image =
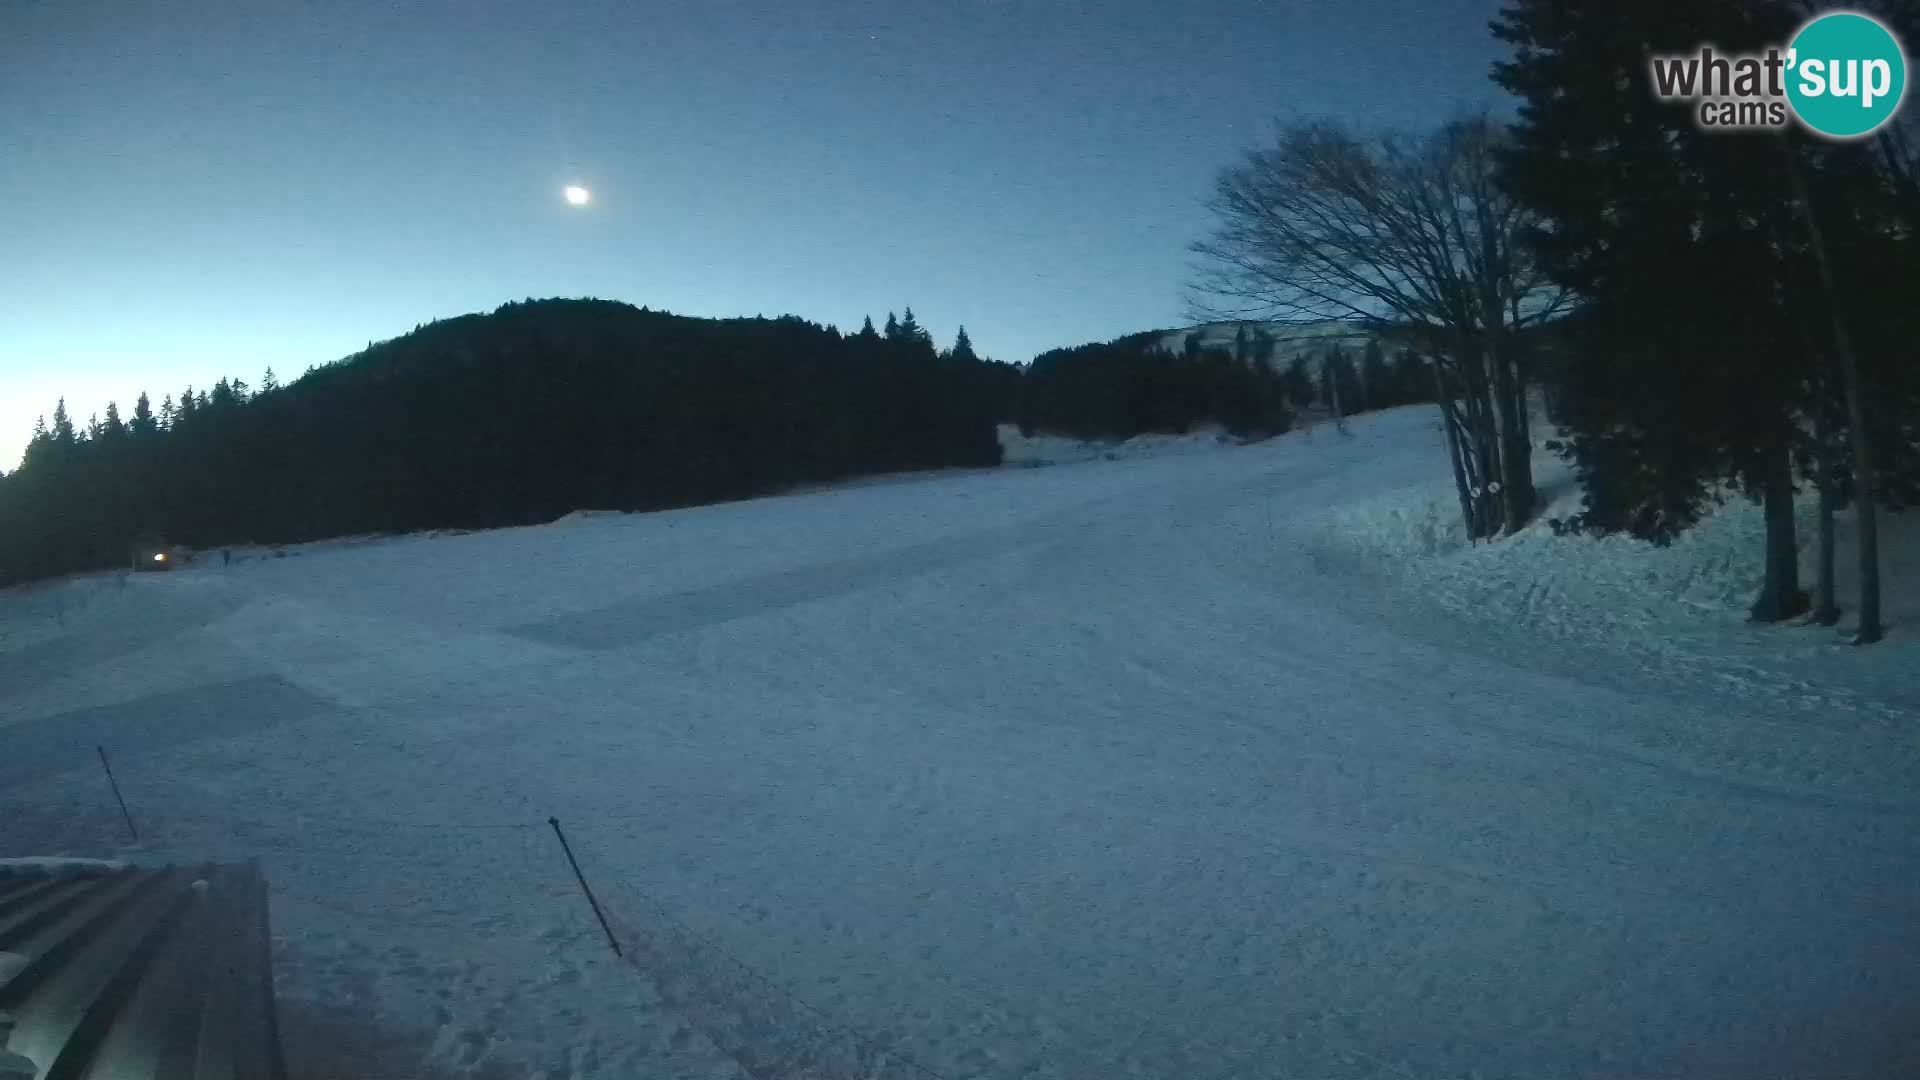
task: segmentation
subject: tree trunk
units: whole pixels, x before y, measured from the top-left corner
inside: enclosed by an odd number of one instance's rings
[[[1835,597],[1835,469],[1828,390],[1825,377],[1817,376],[1813,387],[1816,452],[1815,457],[1816,480],[1818,487],[1818,541],[1812,621],[1818,625],[1834,626],[1840,617]]]
[[[1838,622],[1839,612],[1835,602],[1835,550],[1834,498],[1830,468],[1823,465],[1820,471],[1818,505],[1818,546],[1814,606],[1811,618],[1817,625],[1832,626]]]
[[[1480,517],[1480,536],[1490,538],[1504,531],[1504,506],[1494,486],[1498,481],[1502,467],[1499,442],[1493,429],[1492,414],[1482,403],[1480,421],[1477,425],[1479,472],[1477,479],[1478,496],[1477,501]]]
[[[1882,637],[1876,503],[1873,488],[1875,478],[1864,404],[1850,347],[1846,352],[1847,384],[1846,390],[1853,446],[1859,587],[1859,618],[1855,641],[1862,644],[1878,642]]]
[[[1532,447],[1532,418],[1530,404],[1530,394],[1534,379],[1534,368],[1533,346],[1529,343],[1523,343],[1517,334],[1508,338],[1507,354],[1510,360],[1514,378],[1514,390],[1521,420],[1521,429],[1530,451]],[[1519,303],[1513,305],[1512,317],[1507,326],[1518,327],[1520,323]],[[1531,483],[1531,456],[1529,456],[1529,482]]]
[[[1471,493],[1473,484],[1468,465],[1465,459],[1465,450],[1457,418],[1452,410],[1443,404],[1442,411],[1449,452],[1449,459],[1464,522],[1470,541],[1480,539],[1480,525],[1476,509],[1476,501]]]
[[[1342,435],[1350,435],[1344,422],[1345,416],[1340,394],[1337,368],[1329,360],[1324,369],[1324,376],[1327,396],[1333,416],[1336,431]]]
[[[1764,483],[1765,553],[1765,579],[1760,593],[1749,611],[1755,622],[1777,622],[1792,618],[1808,610],[1808,599],[1799,587],[1797,542],[1790,440],[1782,430],[1776,447],[1768,452],[1767,472]]]
[[[1466,351],[1472,362],[1469,368],[1468,425],[1474,448],[1477,468],[1473,479],[1477,521],[1477,538],[1490,538],[1503,530],[1504,505],[1493,487],[1504,473],[1496,409],[1491,399],[1491,390],[1486,368],[1487,356],[1483,349],[1473,346]]]
[[[1858,551],[1859,620],[1855,640],[1859,644],[1878,642],[1882,636],[1875,483],[1870,436],[1857,363],[1824,238],[1804,180],[1801,165],[1790,144],[1782,142],[1789,157],[1789,170],[1796,196],[1805,217],[1816,264],[1831,314],[1835,349],[1840,361],[1852,444]]]
[[[1530,404],[1530,385],[1523,372],[1516,381],[1516,397],[1521,424],[1521,436],[1529,449],[1529,467],[1528,474],[1529,484],[1532,484],[1531,469],[1531,451],[1533,446],[1532,429],[1532,420]]]
[[[1534,512],[1536,494],[1531,472],[1531,445],[1524,416],[1525,404],[1506,352],[1497,336],[1489,342],[1487,362],[1491,371],[1500,439],[1500,496],[1504,519],[1503,532],[1512,534],[1524,526]]]
[[[1454,403],[1446,388],[1438,356],[1432,364],[1436,396],[1436,404],[1442,414],[1451,468],[1461,509],[1463,523],[1469,534],[1470,540],[1478,539],[1474,502],[1470,494],[1470,483],[1463,459],[1463,443],[1454,409]]]

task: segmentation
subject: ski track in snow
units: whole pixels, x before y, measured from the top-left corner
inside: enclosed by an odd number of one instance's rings
[[[64,854],[144,860],[261,857],[272,888],[277,967],[295,1075],[641,1076],[1231,1077],[1889,1075],[1920,1070],[1920,747],[1914,735],[1911,640],[1833,657],[1730,624],[1729,565],[1697,550],[1660,561],[1623,546],[1574,552],[1539,534],[1465,552],[1450,544],[1445,469],[1427,411],[1399,410],[1332,431],[1227,450],[1206,435],[1101,449],[1030,440],[1013,459],[1071,464],[938,475],[653,515],[578,515],[547,527],[323,545],[163,575],[74,579],[0,596],[0,856]],[[545,822],[558,816],[629,955],[613,957]],[[145,842],[131,845],[91,754],[105,743]]]

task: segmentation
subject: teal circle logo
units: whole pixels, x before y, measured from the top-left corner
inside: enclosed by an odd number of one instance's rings
[[[1890,119],[1903,100],[1907,62],[1897,40],[1887,28],[1870,16],[1849,12],[1835,12],[1808,21],[1790,43],[1787,98],[1801,121],[1814,131],[1835,138],[1850,138],[1869,134]]]

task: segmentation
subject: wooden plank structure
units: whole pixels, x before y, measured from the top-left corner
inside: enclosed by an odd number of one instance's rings
[[[281,1080],[285,1075],[273,998],[267,894],[257,863],[140,869],[115,864],[57,863],[0,867],[0,1078],[50,1080]]]

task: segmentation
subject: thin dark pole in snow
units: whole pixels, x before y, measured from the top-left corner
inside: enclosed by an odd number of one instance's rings
[[[103,746],[97,745],[96,748],[104,770],[123,815],[125,822],[133,841],[138,844],[139,837],[127,806],[111,770],[109,762]]]
[[[614,954],[623,959],[623,954],[619,944],[614,936],[596,899],[584,877],[567,840],[556,817],[550,817],[549,822],[561,845],[574,874],[605,934]]]

